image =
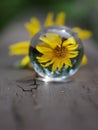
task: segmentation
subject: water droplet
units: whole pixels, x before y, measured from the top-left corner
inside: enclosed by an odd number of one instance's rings
[[[69,28],[64,26],[52,26],[44,28],[39,32],[32,38],[30,47],[29,52],[30,59],[34,69],[38,74],[40,76],[50,81],[60,81],[69,77],[76,73],[80,65],[83,55],[83,47],[82,42],[78,37],[78,35]]]

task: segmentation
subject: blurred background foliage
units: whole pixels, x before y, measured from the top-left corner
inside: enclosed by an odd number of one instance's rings
[[[27,11],[31,9],[33,10],[33,8],[37,10],[37,9],[41,10],[40,9],[47,12],[49,11],[49,12],[51,11],[55,13],[62,11],[66,12],[67,16],[67,23],[71,25],[80,26],[80,27],[92,30],[94,39],[98,41],[98,36],[97,38],[98,30],[98,22],[97,24],[98,16],[98,0],[0,0],[0,30],[3,30],[9,22],[22,13]]]

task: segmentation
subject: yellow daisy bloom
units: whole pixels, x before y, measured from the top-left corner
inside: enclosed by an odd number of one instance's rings
[[[55,20],[52,19],[54,19],[54,15],[55,14],[51,13],[48,14],[44,23],[42,27],[41,24],[39,20],[35,17],[32,17],[30,20],[30,22],[25,23],[25,27],[30,34],[31,38],[32,37],[35,35],[40,31],[43,26],[45,27],[47,26],[58,25],[58,26],[60,25],[64,25],[66,16],[67,15],[63,12],[59,12],[61,13],[58,13]],[[31,69],[31,67],[30,58],[29,60],[28,52],[30,45],[30,41],[24,41],[20,42],[13,44],[9,46],[9,55],[25,55],[25,57],[21,60],[20,65],[19,67],[24,68],[24,67],[28,67],[29,69],[29,65]],[[73,28],[73,31],[77,33],[77,34],[80,38],[81,39],[89,38],[92,34],[91,32],[87,30],[83,30],[77,27],[78,28]],[[87,58],[83,58],[82,62],[81,63],[83,66],[86,63],[87,59]],[[85,55],[84,57],[86,57]],[[86,61],[84,60],[86,59]]]
[[[38,61],[42,66],[47,67],[50,65],[52,65],[52,72],[54,72],[57,68],[59,72],[63,66],[66,65],[66,67],[72,67],[71,58],[74,58],[78,56],[78,50],[77,52],[78,45],[73,37],[71,37],[66,40],[62,41],[61,37],[57,34],[52,33],[48,33],[47,32],[46,37],[41,36],[40,39],[43,43],[37,45],[36,49],[41,53],[44,54],[40,57],[37,57]]]

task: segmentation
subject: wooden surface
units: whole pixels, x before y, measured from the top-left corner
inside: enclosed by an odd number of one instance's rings
[[[36,87],[34,80],[34,72],[29,70],[20,70],[12,68],[11,65],[20,58],[14,57],[8,57],[8,45],[14,42],[24,40],[29,37],[25,32],[22,25],[23,23],[19,21],[17,25],[15,22],[9,26],[1,35],[0,50],[0,130],[98,130],[98,49],[92,45],[92,42],[85,41],[85,50],[87,54],[89,59],[89,63],[85,66],[80,68],[80,70],[76,73],[71,82],[65,83],[50,83],[39,81],[35,82],[38,84],[38,89],[31,89]]]

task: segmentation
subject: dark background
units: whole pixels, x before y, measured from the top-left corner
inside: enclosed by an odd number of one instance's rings
[[[31,10],[31,14],[34,14],[33,11],[34,10],[38,11],[43,10],[43,12],[47,12],[46,13],[51,11],[55,13],[55,14],[59,12],[59,11],[63,11],[66,12],[67,16],[67,22],[68,24],[78,26],[84,28],[89,29],[93,32],[93,36],[94,40],[98,41],[97,32],[98,34],[98,21],[97,23],[98,15],[98,0],[1,0],[0,3],[0,29],[1,31],[8,26],[10,22],[16,19],[21,16],[22,18],[22,14],[24,14]]]

